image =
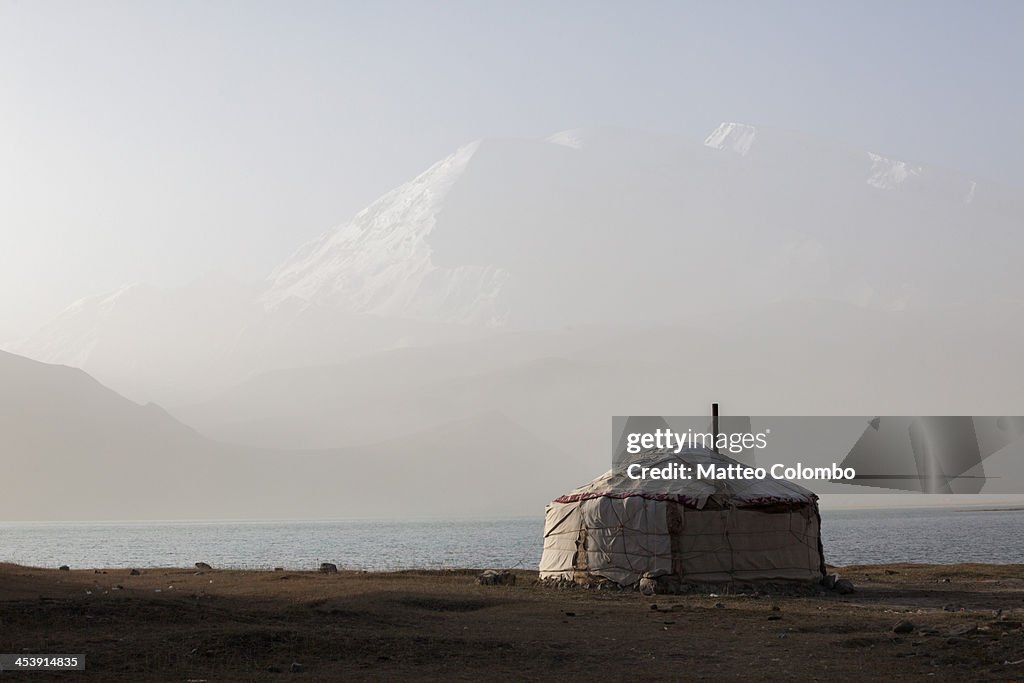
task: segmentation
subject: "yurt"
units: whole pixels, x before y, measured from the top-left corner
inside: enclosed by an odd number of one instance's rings
[[[783,480],[770,479],[631,478],[625,464],[558,498],[547,506],[540,577],[545,580],[566,580],[584,584],[614,583],[623,586],[650,585],[671,591],[687,584],[819,582],[825,577],[817,496],[805,488]],[[732,458],[701,447],[675,453],[671,450],[649,450],[636,456],[631,462],[666,472],[697,472],[697,465],[740,465]]]

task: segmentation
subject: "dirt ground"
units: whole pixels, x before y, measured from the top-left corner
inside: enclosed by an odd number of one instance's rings
[[[856,583],[856,593],[792,596],[725,593],[646,597],[634,592],[547,588],[537,584],[533,572],[518,572],[516,586],[476,586],[476,571],[372,573],[340,573],[150,569],[133,576],[125,569],[57,571],[0,564],[0,653],[86,654],[87,671],[55,674],[40,672],[0,673],[0,680],[204,681],[433,679],[754,680],[1024,680],[1024,565],[856,566],[837,570]],[[914,631],[900,635],[892,629],[901,619],[913,622]]]

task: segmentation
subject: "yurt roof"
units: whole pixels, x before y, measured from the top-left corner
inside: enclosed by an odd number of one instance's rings
[[[693,508],[703,509],[710,499],[722,507],[757,507],[781,504],[809,504],[817,501],[817,496],[808,489],[784,480],[771,478],[742,480],[738,479],[696,479],[697,465],[715,464],[722,467],[742,464],[727,456],[702,448],[692,448],[677,453],[669,449],[652,449],[633,456],[630,462],[612,469],[588,483],[556,499],[556,503],[568,503],[602,497],[621,498],[636,496],[654,500],[671,500]],[[688,466],[693,478],[687,479],[633,479],[627,475],[627,465],[637,463],[643,467],[662,468],[673,463]]]

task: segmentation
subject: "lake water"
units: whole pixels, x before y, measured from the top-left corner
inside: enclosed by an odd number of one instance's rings
[[[313,568],[325,560],[345,568],[375,570],[459,567],[536,567],[541,554],[542,518],[494,521],[436,520],[412,521],[200,522],[76,523],[0,523],[0,561],[47,567],[68,564],[77,568],[147,566],[189,566],[202,560],[220,568]],[[962,562],[1024,563],[1024,511],[962,511],[923,509],[822,511],[822,533],[827,562],[837,565],[890,562],[952,563]]]

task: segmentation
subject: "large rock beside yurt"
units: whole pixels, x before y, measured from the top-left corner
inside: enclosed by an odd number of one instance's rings
[[[504,585],[515,586],[516,576],[510,571],[506,570],[497,570],[489,569],[482,572],[477,578],[477,583],[481,585]]]
[[[659,480],[630,478],[623,464],[547,505],[540,579],[550,581],[638,586],[643,579],[676,589],[682,584],[818,583],[825,577],[817,496],[805,488],[784,480],[686,479]],[[660,468],[677,463],[696,473],[696,465],[716,464],[724,468],[738,462],[711,450],[696,448],[677,452],[651,449],[633,459],[644,467]]]

